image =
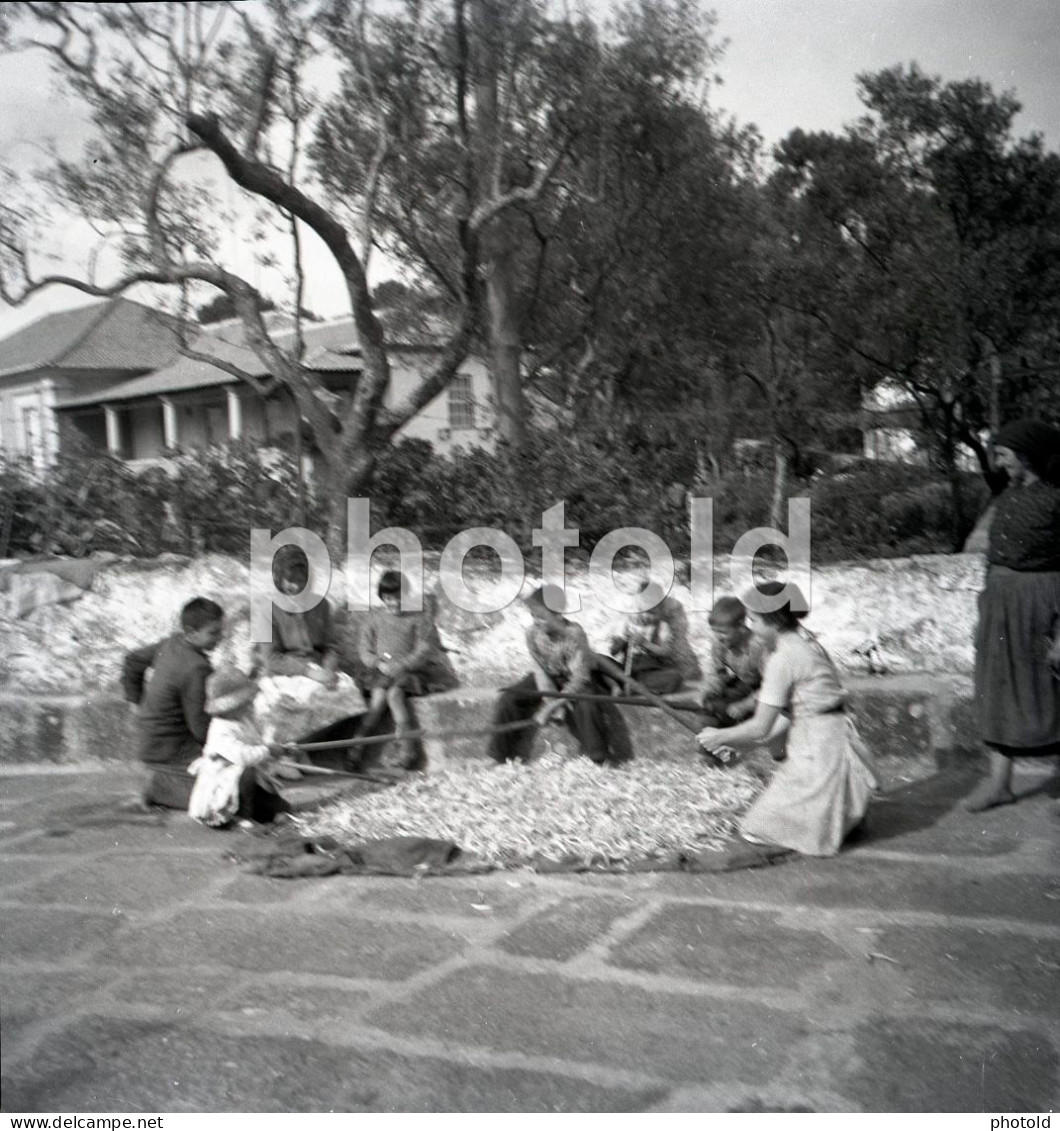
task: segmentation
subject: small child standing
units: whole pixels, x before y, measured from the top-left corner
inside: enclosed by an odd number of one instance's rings
[[[446,690],[456,686],[457,679],[447,659],[432,618],[425,612],[402,612],[401,605],[402,574],[391,570],[382,573],[377,591],[384,608],[371,610],[363,627],[360,642],[360,659],[366,670],[363,678],[370,693],[369,709],[361,728],[361,736],[371,736],[389,709],[393,718],[398,739],[402,746],[404,766],[410,767],[420,762],[421,750],[417,743],[402,736],[415,726],[408,698]]]
[[[290,811],[290,806],[278,793],[269,776],[261,770],[269,760],[282,757],[286,751],[284,745],[266,742],[253,713],[253,705],[258,693],[258,685],[237,668],[222,668],[207,680],[206,710],[211,717],[202,756],[188,768],[196,776],[188,807],[189,815],[211,827],[222,828],[239,819],[268,824],[279,814]]]
[[[137,708],[140,736],[137,756],[150,771],[142,795],[142,803],[176,809],[187,809],[192,786],[187,767],[200,756],[210,720],[205,708],[205,683],[212,670],[208,655],[222,639],[224,610],[208,598],[196,597],[185,604],[180,615],[181,631],[161,641],[127,653],[123,662],[122,685],[125,698]]]

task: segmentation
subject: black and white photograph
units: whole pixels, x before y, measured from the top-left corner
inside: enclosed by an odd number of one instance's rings
[[[182,1131],[252,1115],[321,1120],[476,1113],[703,1117],[764,1126],[908,1112],[983,1131],[1047,1130],[1060,1100],[1060,11],[1056,0],[39,0],[0,5],[0,1102],[5,1127]]]

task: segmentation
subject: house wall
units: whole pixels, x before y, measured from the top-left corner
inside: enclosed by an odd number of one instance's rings
[[[481,360],[472,358],[465,361],[459,374],[470,378],[470,396],[473,407],[470,427],[462,411],[462,399],[458,391],[452,387],[436,397],[400,431],[399,438],[415,438],[427,441],[441,454],[450,454],[456,450],[474,447],[492,449],[495,443],[495,422],[488,370]],[[396,353],[393,359],[391,385],[386,401],[388,407],[397,408],[404,402],[426,377],[434,360],[433,356]]]
[[[60,432],[58,411],[64,398],[92,393],[139,375],[141,371],[109,369],[90,370],[80,369],[38,369],[29,374],[11,375],[0,378],[0,453],[13,456],[31,456],[39,468],[53,461],[60,448]]]
[[[489,376],[485,364],[473,358],[460,367],[463,380],[433,399],[398,435],[425,440],[443,455],[472,447],[492,448],[495,438]],[[177,420],[177,447],[185,452],[225,443],[229,438],[229,393],[235,391],[235,386],[217,386],[168,396]],[[166,454],[162,397],[131,403],[113,402],[111,408],[118,413],[123,458],[135,460],[156,459]],[[266,401],[249,389],[239,389],[243,438],[264,445],[294,436],[297,417],[289,397],[277,397]],[[434,357],[425,353],[396,353],[392,357],[392,382],[387,398],[387,407],[398,408],[428,375]],[[92,411],[70,409],[71,423],[102,449],[107,450],[103,408]]]
[[[30,457],[36,467],[42,468],[52,461],[58,448],[57,422],[53,411],[55,399],[55,382],[51,376],[37,372],[30,378],[14,379],[6,377],[0,390],[0,454],[12,458]]]

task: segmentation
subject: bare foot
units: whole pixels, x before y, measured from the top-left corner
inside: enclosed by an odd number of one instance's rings
[[[996,807],[1014,803],[1016,798],[1012,791],[1006,787],[999,787],[989,782],[984,788],[973,793],[964,803],[964,808],[970,812],[981,812]]]

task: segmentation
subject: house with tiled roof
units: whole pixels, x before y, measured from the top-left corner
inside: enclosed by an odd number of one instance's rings
[[[77,430],[92,445],[135,463],[161,460],[169,454],[239,439],[263,444],[298,443],[298,416],[291,395],[281,387],[266,397],[230,370],[204,360],[182,355],[151,372],[63,399],[57,410],[64,427]],[[494,444],[494,425],[487,368],[480,358],[468,358],[446,391],[435,398],[406,425],[399,436],[424,439],[440,452]],[[303,323],[304,363],[341,402],[362,369],[362,356],[352,318]],[[190,344],[191,350],[232,366],[253,377],[267,377],[266,367],[245,343],[241,321],[234,319],[199,329]],[[385,404],[395,409],[409,397],[437,361],[439,349],[433,342],[399,342],[388,345],[392,377]],[[266,315],[272,337],[282,348],[291,346],[295,330],[284,315]]]
[[[178,337],[175,322],[167,316],[123,297],[45,316],[0,341],[0,455],[27,458],[40,468],[55,460],[60,447],[59,412],[67,402],[96,394],[172,363],[178,355]]]

